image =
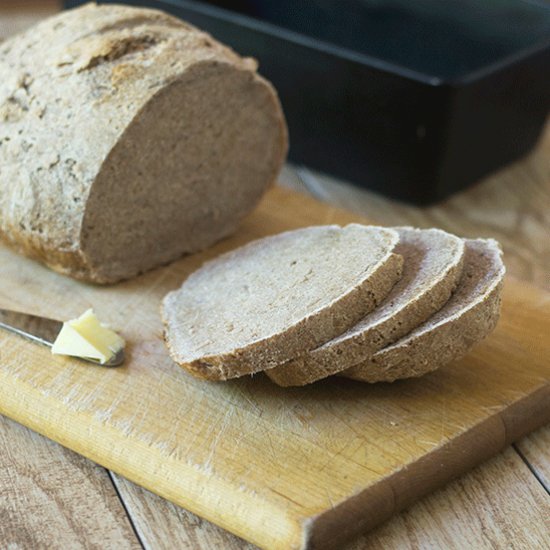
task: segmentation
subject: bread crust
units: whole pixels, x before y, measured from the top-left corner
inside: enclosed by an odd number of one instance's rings
[[[254,242],[205,264],[186,281],[178,291],[171,292],[164,298],[161,313],[165,327],[165,338],[172,357],[180,365],[197,377],[213,380],[223,380],[265,370],[282,362],[306,349],[310,349],[347,329],[382,300],[401,275],[402,257],[393,253],[398,240],[397,233],[391,230],[379,228],[364,228],[368,235],[376,235],[385,251],[364,264],[368,268],[355,267],[354,286],[343,289],[340,284],[328,297],[323,295],[327,289],[318,288],[310,300],[323,300],[323,305],[302,313],[302,306],[297,314],[292,314],[288,325],[276,330],[270,326],[259,330],[258,335],[244,338],[242,344],[236,344],[233,336],[242,324],[258,326],[260,322],[255,313],[263,307],[264,297],[255,305],[246,324],[246,313],[235,306],[227,315],[217,310],[217,305],[224,308],[225,300],[236,300],[234,295],[241,286],[253,285],[250,289],[251,300],[262,291],[252,279],[242,275],[250,267],[257,272],[260,254],[268,253],[275,264],[283,261],[278,255],[281,250],[287,250],[292,243],[304,243],[308,233],[317,232],[323,240],[325,230],[329,236],[345,231],[359,232],[367,244],[369,236],[363,236],[361,226],[352,224],[343,229],[333,226],[308,228],[284,233]],[[276,279],[271,273],[262,271],[265,276],[258,277],[261,284],[274,285],[272,311],[293,306],[282,293]],[[203,341],[219,342],[224,336],[224,325],[229,325],[228,347],[216,352],[204,351]],[[302,280],[302,275],[293,275],[289,280],[292,286],[296,280],[295,292],[300,293],[301,288],[312,288],[307,272]],[[214,333],[205,332],[204,324],[211,322],[205,315],[215,315]],[[218,291],[221,297],[219,302],[203,302]],[[317,250],[308,250],[311,261],[317,261]],[[332,273],[323,271],[319,276],[331,278]],[[243,259],[245,267],[234,267]],[[230,273],[230,283],[224,278]],[[331,248],[330,261],[334,261]]]
[[[158,11],[124,6],[88,4],[80,8],[63,12],[0,44],[0,238],[19,252],[46,264],[56,271],[84,280],[99,283],[115,282],[156,266],[121,268],[112,272],[96,264],[83,242],[91,226],[83,221],[90,215],[88,200],[109,164],[112,152],[163,92],[179,81],[192,81],[191,74],[199,68],[216,66],[233,72],[263,90],[265,107],[276,122],[272,126],[273,149],[262,182],[256,181],[257,191],[235,214],[235,223],[225,225],[194,247],[181,248],[178,255],[206,247],[231,232],[240,219],[254,207],[259,197],[273,183],[286,154],[287,144],[286,127],[278,99],[272,87],[256,73],[257,64],[254,60],[240,57],[205,33],[173,17]],[[149,146],[144,138],[142,148]],[[165,262],[178,256],[174,253]]]
[[[392,382],[398,379],[422,376],[466,355],[472,347],[493,331],[498,321],[500,311],[501,295],[505,272],[501,250],[496,240],[465,240],[466,252],[463,274],[454,295],[440,311],[399,341],[379,351],[369,360],[363,362],[345,371],[342,375],[352,379],[371,383],[380,382]]]
[[[280,386],[298,386],[305,385],[343,371],[347,368],[369,358],[380,349],[402,337],[441,308],[448,300],[456,286],[462,271],[464,248],[462,239],[438,229],[422,229],[396,228],[401,239],[396,251],[404,257],[403,276],[376,310],[365,317],[343,334],[308,352],[284,364],[266,371],[266,375]]]

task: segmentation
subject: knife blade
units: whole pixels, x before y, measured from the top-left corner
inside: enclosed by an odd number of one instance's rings
[[[4,329],[44,345],[51,347],[56,339],[63,325],[63,322],[47,318],[10,310],[0,309],[0,327]]]
[[[0,308],[0,328],[19,335],[29,340],[51,348],[60,332],[64,323],[60,321],[21,312],[3,309]],[[123,349],[116,353],[107,363],[102,363],[94,358],[84,357],[78,358],[101,366],[110,367],[121,365],[124,360],[124,351]]]

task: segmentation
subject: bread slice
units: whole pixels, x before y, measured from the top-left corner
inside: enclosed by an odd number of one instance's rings
[[[442,309],[402,339],[376,353],[372,358],[345,371],[344,376],[366,382],[393,381],[397,379],[421,376],[465,355],[472,346],[487,336],[495,327],[498,320],[500,308],[500,297],[505,271],[500,248],[495,240],[465,240],[466,250],[462,276],[455,292]]]
[[[205,264],[185,281],[180,289],[169,293],[163,301],[162,310],[167,344],[174,360],[196,376],[214,380],[233,378],[270,368],[312,348],[346,330],[379,304],[401,275],[402,257],[393,253],[398,241],[398,234],[395,230],[351,224],[343,228],[336,226],[317,226],[288,232],[258,240]]]
[[[437,229],[420,230],[406,227],[396,229],[399,235],[399,243],[395,251],[404,258],[403,276],[383,302],[373,311],[344,333],[309,352],[284,364],[266,371],[267,376],[281,386],[304,385],[337,373],[370,357],[378,350],[402,337],[441,308],[449,298],[461,275],[464,252],[463,239]]]
[[[82,7],[63,12],[0,44],[0,238],[22,253],[39,260],[58,271],[90,282],[109,283],[130,277],[206,247],[231,233],[275,180],[287,151],[287,134],[281,107],[273,87],[256,73],[256,61],[241,57],[198,29],[157,10],[90,3]]]

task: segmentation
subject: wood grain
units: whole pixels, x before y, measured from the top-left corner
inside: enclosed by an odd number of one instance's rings
[[[218,548],[226,550],[253,550],[257,547],[217,526],[133,483],[121,476],[113,474],[113,478],[143,544],[147,550],[171,550],[175,548],[182,550],[203,550]]]
[[[61,0],[0,0],[0,41],[27,28],[38,21],[54,13],[60,9],[61,5]]]
[[[478,550],[511,549],[545,549],[550,538],[550,500],[544,490],[513,450],[509,448],[502,454],[441,490],[427,497],[389,522],[357,540],[348,550],[363,550],[369,548],[382,548],[386,550],[409,550],[439,548],[458,550],[469,548]]]
[[[106,470],[81,456],[0,415],[0,548],[21,549],[30,549],[62,547],[67,548],[141,548],[121,501]],[[0,41],[58,10],[62,4],[56,0],[30,0],[25,2],[3,0],[0,6]]]
[[[131,343],[126,368],[107,370],[52,356],[47,351],[8,333],[0,335],[0,411],[153,491],[265,548],[300,548],[309,534],[318,544],[338,541],[378,522],[432,488],[500,450],[533,421],[543,422],[550,411],[541,409],[539,391],[548,400],[550,343],[544,337],[550,317],[550,295],[510,279],[505,286],[503,316],[495,333],[464,360],[421,379],[388,385],[370,386],[345,380],[333,380],[296,390],[280,389],[261,376],[216,385],[193,379],[171,362],[163,343],[158,308],[162,295],[174,288],[203,261],[260,236],[317,223],[346,223],[358,217],[275,187],[235,236],[203,252],[122,284],[106,288],[92,287],[68,279],[0,247],[0,301],[7,306],[53,317],[70,318],[91,306]]]
[[[544,485],[547,491],[550,495],[550,426],[546,426],[527,437],[517,442],[515,446],[525,460],[535,472],[540,483]]]
[[[521,504],[532,484],[522,463],[505,459],[509,452],[417,504],[373,533],[372,538],[361,539],[352,547],[358,550],[366,547],[409,548],[460,547],[460,540],[476,540],[475,548],[494,548],[494,541],[510,534],[509,547],[531,547],[526,536],[533,530],[548,537],[535,516],[527,516]],[[349,187],[331,185],[327,178],[323,185],[306,170],[312,190],[327,200],[335,201],[388,223],[413,223],[418,219],[426,225],[437,224],[437,219],[453,218],[453,226],[461,230],[461,215],[471,223],[471,212],[478,224],[471,231],[483,230],[486,215],[489,231],[495,222],[495,214],[500,207],[504,215],[497,219],[497,223],[516,217],[522,219],[519,228],[536,228],[530,234],[543,244],[549,240],[550,228],[546,222],[540,223],[539,209],[548,210],[549,184],[547,155],[538,153],[512,167],[514,178],[506,178],[508,169],[491,179],[495,184],[481,185],[483,201],[467,200],[470,192],[465,192],[466,200],[449,208],[444,204],[428,210],[426,219],[423,210],[403,206],[378,196]],[[133,516],[142,527],[141,535],[148,531],[148,540],[161,548],[186,547],[184,541],[189,540],[190,548],[234,547],[240,540],[232,536],[128,482],[124,480],[117,485],[127,503],[134,497]],[[14,9],[5,17],[0,16],[0,37],[23,28],[58,3],[53,0],[14,1],[6,3],[0,3],[0,12],[9,7]],[[523,229],[516,241],[513,228],[506,242],[506,255],[516,255],[511,269],[518,275],[539,281],[550,272],[543,267],[549,255],[530,254],[526,258],[522,250],[525,237]],[[518,446],[524,455],[531,461],[542,479],[548,480],[548,457],[550,453],[550,426],[523,440]],[[43,438],[25,430],[28,434],[12,455],[16,462],[20,456],[40,456],[39,447]],[[102,514],[75,486],[71,497],[67,492],[67,498],[87,499],[88,507],[98,526],[103,525]],[[303,184],[292,169],[287,169],[281,179],[303,189]],[[22,491],[26,487],[24,479],[15,475],[7,486],[14,491]],[[41,500],[33,493],[26,493],[31,510]],[[100,467],[88,471],[89,476],[104,476],[104,471]],[[501,178],[512,189],[501,195]],[[543,186],[542,194],[536,191],[537,185],[532,184],[533,178]],[[0,421],[0,441],[7,432]],[[529,199],[533,189],[541,203]],[[489,537],[481,535],[494,531],[502,534]],[[27,8],[36,9],[38,5],[42,11],[32,14]],[[182,514],[190,523],[180,523]],[[195,533],[186,538],[189,527]],[[474,489],[479,486],[483,487],[481,493]],[[20,510],[23,522],[25,510]],[[55,522],[50,533],[55,533]],[[531,182],[526,189],[524,181]],[[136,511],[142,505],[143,512]]]
[[[397,203],[377,194],[302,167],[282,173],[282,182],[291,188],[315,195],[318,199],[356,212],[385,225],[399,225],[408,224],[421,227],[437,226],[467,237],[483,236],[496,238],[502,243],[508,272],[517,277],[550,291],[550,119],[537,146],[531,154],[481,181],[470,189],[464,191],[439,204],[425,208]],[[548,461],[550,454],[550,426],[546,426],[517,445],[542,482],[549,486],[550,472]]]
[[[44,14],[49,15],[58,11],[62,8],[62,0],[1,0],[0,9],[4,17],[8,18],[19,13],[28,13],[34,16],[35,20],[38,20],[46,16]]]
[[[20,425],[0,416],[0,548],[15,550],[50,548],[99,548],[140,549],[139,544],[120,501],[105,470],[80,456],[34,433]]]
[[[319,199],[360,214],[384,225],[398,225],[409,224],[420,227],[436,226],[466,237],[494,237],[503,245],[508,270],[516,277],[533,283],[550,290],[550,121],[537,148],[526,158],[492,175],[471,188],[450,198],[446,201],[430,207],[422,208],[398,203],[376,194],[305,168],[297,168],[301,183]]]

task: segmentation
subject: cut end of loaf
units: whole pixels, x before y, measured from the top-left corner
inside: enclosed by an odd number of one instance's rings
[[[133,276],[209,246],[233,232],[275,180],[287,153],[287,131],[281,107],[272,86],[256,74],[256,63],[240,57],[205,33],[159,11],[126,6],[90,4],[60,13],[0,45],[0,119],[4,119],[2,137],[11,147],[0,147],[0,237],[20,251],[67,275],[97,283],[111,283]],[[19,101],[1,101],[16,94]]]
[[[286,152],[285,129],[276,97],[270,87],[254,74],[219,62],[206,62],[197,65],[184,76],[151,98],[127,129],[105,162],[89,196],[82,228],[82,250],[96,278],[109,282],[129,277],[207,247],[233,232],[242,218],[252,210],[277,175]]]

